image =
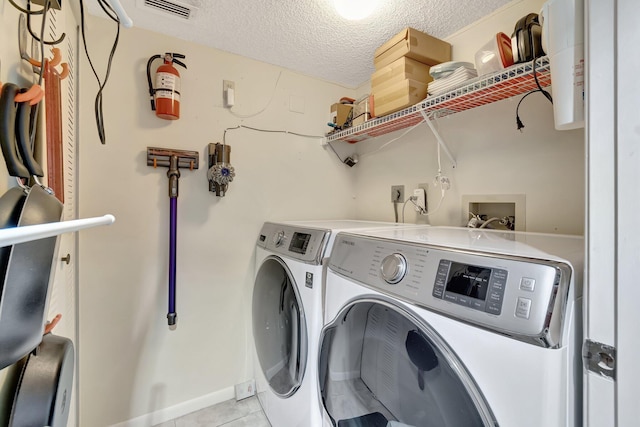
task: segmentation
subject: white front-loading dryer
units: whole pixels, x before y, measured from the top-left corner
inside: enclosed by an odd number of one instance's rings
[[[445,227],[430,227],[422,229],[337,234],[329,264],[325,293],[325,326],[322,331],[319,348],[318,391],[324,426],[353,427],[359,426],[468,427],[577,427],[581,425],[581,276],[584,242],[580,237],[490,231]]]
[[[323,299],[326,264],[337,232],[347,230],[364,230],[412,227],[416,226],[379,222],[338,220],[334,221],[306,221],[271,223],[264,223],[258,238],[256,250],[256,270],[252,301],[252,327],[255,346],[254,363],[257,395],[267,417],[273,427],[312,427],[321,425],[321,411],[318,403],[317,374],[318,341],[323,324]]]

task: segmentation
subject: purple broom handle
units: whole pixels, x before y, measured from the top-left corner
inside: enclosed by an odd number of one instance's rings
[[[177,224],[177,197],[170,197],[170,243],[169,266],[169,297],[168,312],[167,316],[169,325],[175,325],[177,315],[176,310],[176,246]]]

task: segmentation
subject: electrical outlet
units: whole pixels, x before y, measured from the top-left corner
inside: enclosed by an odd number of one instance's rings
[[[223,80],[223,91],[227,92],[226,91],[227,89],[231,89],[235,90],[235,81]]]
[[[251,380],[235,385],[235,396],[237,401],[250,397],[254,395],[256,391],[255,386],[255,380],[251,378]]]
[[[415,211],[421,213],[426,212],[426,193],[424,189],[422,188],[417,188],[413,190],[413,195],[415,199],[414,201],[415,205],[414,207]]]
[[[403,203],[404,201],[404,185],[395,185],[391,187],[391,202],[396,203]]]
[[[419,183],[417,186],[418,189],[424,189],[425,199],[424,209],[428,212],[428,208],[429,208],[427,195],[428,193],[428,189],[430,188],[430,184],[428,183]]]
[[[225,107],[231,108],[235,103],[235,82],[227,80],[223,80],[223,96]]]

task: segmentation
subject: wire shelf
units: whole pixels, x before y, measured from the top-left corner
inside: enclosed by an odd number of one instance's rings
[[[531,62],[518,64],[492,74],[483,76],[470,80],[460,87],[436,96],[430,96],[418,104],[388,115],[372,119],[360,125],[337,132],[329,134],[325,137],[326,142],[343,141],[354,143],[364,140],[373,138],[412,126],[424,120],[423,114],[432,114],[437,113],[437,117],[442,117],[523,94],[537,88],[533,73],[535,63]],[[549,61],[547,57],[536,58],[535,70],[538,81],[543,88],[551,84]]]

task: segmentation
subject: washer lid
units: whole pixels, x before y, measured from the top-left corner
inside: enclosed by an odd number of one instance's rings
[[[544,260],[570,262],[577,271],[582,269],[584,254],[584,237],[578,236],[525,232],[473,229],[462,227],[433,226],[429,227],[402,227],[391,229],[385,229],[361,231],[348,231],[351,233],[410,243],[427,244],[427,245],[497,254],[509,255]]]
[[[333,244],[333,239],[338,232],[345,231],[360,231],[402,228],[425,228],[424,224],[420,226],[413,224],[409,225],[387,222],[348,220],[322,220],[318,221],[305,221],[265,222],[258,237],[257,246],[268,250],[281,256],[311,264],[320,265],[323,259],[329,257]]]

